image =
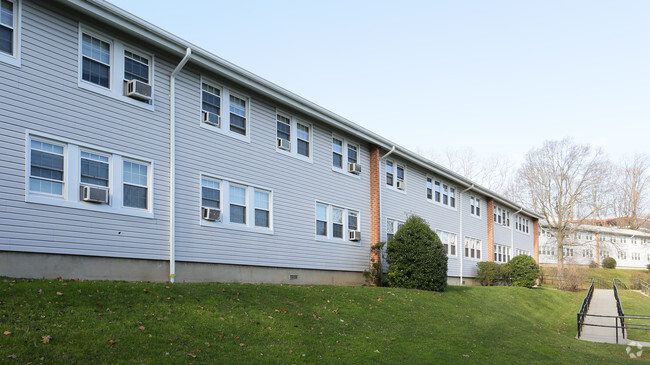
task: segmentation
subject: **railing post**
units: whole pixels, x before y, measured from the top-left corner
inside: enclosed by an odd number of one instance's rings
[[[616,341],[617,345],[619,343],[618,328],[618,315],[616,318],[616,328],[615,326],[616,334]]]

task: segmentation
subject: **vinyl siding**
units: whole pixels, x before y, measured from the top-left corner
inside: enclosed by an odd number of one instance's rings
[[[1,96],[0,115],[2,124],[0,158],[3,162],[0,177],[0,250],[151,259],[168,259],[168,253],[168,124],[168,98],[160,97],[156,99],[155,111],[131,105],[78,87],[78,20],[61,15],[32,2],[23,1],[21,68],[16,68],[0,63],[0,88]],[[153,219],[51,205],[25,202],[26,131],[60,137],[64,142],[73,141],[111,151],[119,151],[126,157],[138,156],[153,162]],[[157,95],[165,96],[172,65],[164,60],[155,58],[154,81]]]

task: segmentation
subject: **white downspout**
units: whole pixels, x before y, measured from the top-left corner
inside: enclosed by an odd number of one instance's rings
[[[379,188],[379,215],[380,223],[379,221],[380,239],[381,242],[381,226],[383,221],[382,212],[382,205],[383,201],[382,196],[382,183],[381,164],[383,160],[395,151],[395,146],[392,146],[391,150],[379,158],[378,168]],[[382,267],[379,269],[383,271],[383,262],[381,261],[382,251],[379,254],[379,259]]]
[[[515,216],[518,214],[525,208],[521,207],[518,211],[513,214],[512,217],[513,218],[510,225],[511,233],[511,258],[515,256],[514,239],[514,234]]]
[[[172,72],[170,76],[170,90],[169,94],[170,100],[169,112],[170,132],[170,162],[169,199],[170,203],[169,212],[169,249],[170,271],[170,282],[175,283],[175,154],[176,150],[175,141],[175,80],[176,76],[188,61],[191,55],[191,48],[187,47],[185,56]]]
[[[459,274],[460,280],[459,285],[463,287],[463,261],[465,244],[464,240],[463,229],[463,222],[462,199],[463,193],[464,193],[474,188],[474,183],[470,187],[462,191],[459,195],[459,208],[460,218],[459,237],[460,257],[460,276]]]

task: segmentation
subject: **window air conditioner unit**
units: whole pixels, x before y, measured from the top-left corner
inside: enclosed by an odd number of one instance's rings
[[[397,181],[396,185],[397,189],[402,190],[406,189],[405,188],[405,182],[403,181]]]
[[[348,172],[350,173],[359,174],[361,171],[361,165],[358,163],[348,163]]]
[[[277,138],[277,147],[284,150],[290,150],[291,146],[291,142],[288,140],[281,138]]]
[[[147,101],[151,100],[152,90],[152,86],[139,80],[134,80],[127,81],[126,90],[126,96],[143,101]]]
[[[96,187],[88,186],[83,186],[82,199],[83,201],[97,203],[108,203],[109,190],[105,188]]]
[[[209,208],[204,208],[206,207],[202,208],[202,213],[203,219],[210,221],[219,221],[221,218],[221,212],[219,209]]]
[[[202,120],[205,123],[215,126],[220,127],[221,121],[221,117],[217,114],[205,111],[203,111],[202,114],[203,115]]]
[[[349,230],[349,240],[352,241],[360,241],[361,239],[361,232],[357,230]]]

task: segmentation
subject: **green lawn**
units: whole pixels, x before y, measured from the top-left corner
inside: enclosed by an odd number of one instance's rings
[[[641,314],[650,315],[650,298],[638,292],[627,290],[619,290],[619,297],[625,314]],[[629,332],[627,337],[632,340],[636,340],[650,342],[650,330],[631,329]],[[631,319],[625,322],[628,323],[634,323],[650,325],[650,320]]]
[[[591,268],[587,268],[587,277],[592,278],[598,278],[605,281],[612,282],[614,278],[623,279],[642,279],[646,281],[650,281],[650,271],[646,270],[639,270],[617,269]]]
[[[506,287],[451,287],[444,293],[389,288],[228,284],[167,284],[91,281],[7,280],[0,282],[0,363],[224,363],[362,363],[457,363],[462,362],[486,364],[525,363],[621,363],[629,361],[622,345],[598,344],[576,340],[576,313],[585,294],[553,290]]]

